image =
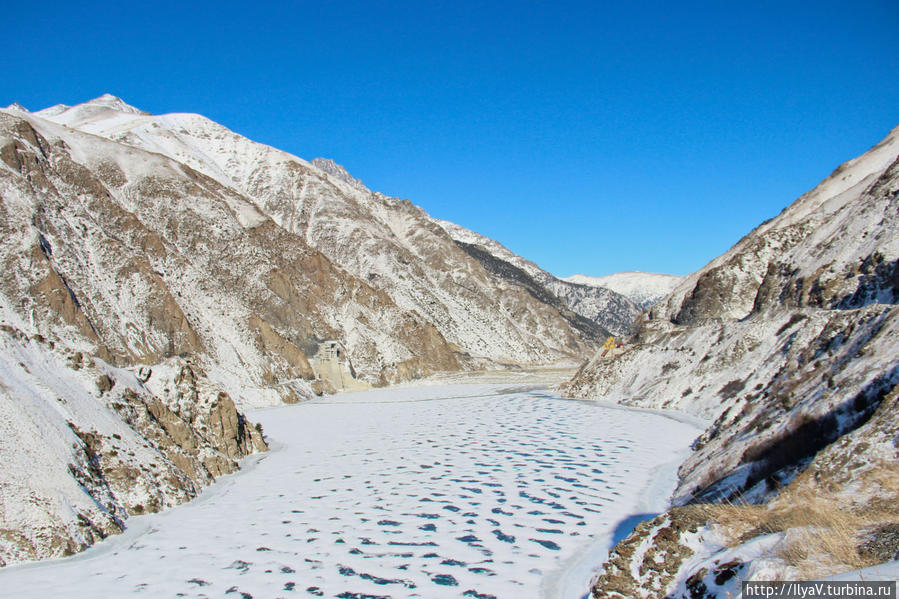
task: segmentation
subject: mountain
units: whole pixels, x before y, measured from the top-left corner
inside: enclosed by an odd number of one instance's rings
[[[218,476],[236,470],[238,459],[267,448],[262,435],[239,410],[296,401],[336,389],[388,384],[443,371],[573,361],[588,355],[608,333],[603,325],[576,314],[551,291],[531,280],[497,274],[497,269],[459,246],[429,215],[409,202],[371,192],[332,160],[310,162],[251,141],[197,114],[150,115],[109,94],[77,106],[58,105],[32,114],[17,107],[0,110],[0,265],[0,421],[0,565],[72,553],[124,528],[129,515],[151,512],[185,501]]]
[[[638,271],[629,271],[597,277],[577,274],[562,279],[571,283],[593,287],[609,289],[628,298],[642,308],[648,308],[673,290],[683,278],[679,276]]]
[[[619,336],[626,336],[631,333],[632,325],[640,314],[640,308],[623,294],[600,287],[581,284],[557,278],[530,261],[518,256],[496,241],[447,221],[434,219],[436,223],[446,231],[458,246],[482,263],[488,269],[509,281],[517,281],[536,289],[541,288],[549,292],[548,302],[571,310],[583,319],[598,323],[607,331]]]
[[[673,509],[641,527],[615,550],[595,592],[603,596],[720,596],[737,591],[741,578],[810,578],[893,558],[899,544],[889,531],[899,528],[899,485],[896,399],[899,392],[899,209],[899,127],[867,153],[838,167],[827,179],[699,271],[685,278],[638,323],[633,342],[617,355],[593,357],[562,390],[570,397],[600,397],[629,405],[681,410],[710,419],[712,425],[695,441],[693,454],[682,466]]]
[[[28,113],[29,111],[24,106],[17,102],[15,102],[7,107],[3,110],[14,111]]]
[[[409,202],[372,192],[332,161],[319,159],[313,164],[270,147],[250,141],[201,116],[189,114],[145,115],[136,109],[122,110],[105,97],[46,117],[52,121],[129,146],[164,155],[187,166],[247,199],[256,210],[352,275],[389,296],[400,309],[415,313],[434,326],[461,362],[477,365],[502,364],[535,364],[575,358],[608,332],[603,328],[569,318],[563,304],[550,305],[525,285],[497,277],[462,249],[424,211]],[[367,380],[378,381],[386,365],[375,359],[374,343],[365,343],[371,348],[368,356],[353,358],[353,364]],[[435,368],[416,366],[412,370],[421,374]],[[347,346],[348,354],[359,354],[359,348]],[[441,360],[438,370],[450,366],[449,361]],[[352,335],[343,342],[355,345]]]

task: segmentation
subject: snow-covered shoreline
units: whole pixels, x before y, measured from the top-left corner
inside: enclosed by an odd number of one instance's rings
[[[0,570],[0,585],[17,596],[38,596],[77,587],[84,596],[105,597],[135,593],[209,595],[235,588],[258,598],[293,589],[334,596],[342,592],[401,597],[510,596],[582,597],[617,525],[633,514],[663,509],[678,459],[697,432],[694,426],[643,411],[566,401],[533,391],[510,392],[508,384],[417,386],[327,397],[303,404],[254,411],[275,447],[238,476],[224,477],[195,501],[168,512],[129,520],[129,531],[76,557]]]

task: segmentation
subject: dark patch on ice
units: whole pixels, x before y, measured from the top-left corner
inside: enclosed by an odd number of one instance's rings
[[[511,544],[515,542],[515,537],[511,535],[504,534],[500,529],[496,529],[491,532],[496,536],[496,538],[503,542],[509,543]]]
[[[311,586],[306,589],[306,591],[310,594],[311,594],[315,596],[324,596],[324,593],[319,587],[315,586]]]
[[[339,573],[344,576],[353,576],[357,574],[352,568],[347,566],[339,565],[338,568]]]
[[[376,523],[381,526],[400,526],[401,524],[402,523],[396,521],[384,519],[385,520],[380,520]]]
[[[444,586],[458,586],[458,582],[452,575],[444,574],[440,574],[432,576],[431,580],[436,584]]]
[[[239,570],[243,573],[247,573],[246,572],[252,564],[241,560],[236,560],[224,569],[234,569]]]
[[[441,562],[441,565],[458,566],[465,567],[467,564],[464,562],[458,560],[452,559],[446,559]]]
[[[207,586],[208,586],[212,584],[207,581],[201,579],[195,578],[194,578],[187,581],[188,584],[194,584],[200,587]]]
[[[391,584],[400,584],[408,588],[416,588],[416,585],[410,581],[399,579],[387,579],[365,573],[358,573],[359,577],[363,579],[368,580],[378,585],[384,586]]]
[[[535,539],[529,539],[543,546],[548,549],[553,550],[557,550],[561,549],[559,545],[552,541],[547,540]]]
[[[438,544],[434,542],[409,542],[393,541],[389,541],[387,545],[396,546],[438,546]]]

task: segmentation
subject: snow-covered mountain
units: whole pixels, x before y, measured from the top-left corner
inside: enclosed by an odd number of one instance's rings
[[[763,575],[778,578],[814,577],[878,560],[865,546],[867,535],[875,539],[896,522],[895,509],[884,511],[884,506],[899,504],[896,399],[899,392],[899,191],[899,127],[866,154],[848,162],[773,219],[759,226],[723,255],[687,277],[638,323],[634,342],[619,355],[593,357],[563,389],[568,396],[604,398],[631,405],[679,409],[709,418],[714,422],[696,442],[692,456],[681,466],[677,504],[733,502],[768,503],[767,508],[741,507],[677,508],[642,528],[617,552],[600,584],[620,586],[620,575],[631,579],[630,596],[688,595],[701,587],[716,597],[738,589],[738,581]],[[825,513],[839,516],[852,527],[841,553],[814,539],[830,526]],[[658,552],[666,553],[665,566],[647,570],[627,556],[654,559]],[[665,546],[650,550],[657,538],[666,537]],[[626,572],[650,572],[640,580]]]
[[[297,236],[347,272],[388,295],[400,309],[416,313],[432,324],[462,359],[483,364],[535,364],[576,357],[586,349],[584,341],[593,342],[606,332],[571,318],[532,293],[527,287],[495,276],[457,245],[424,211],[409,202],[371,192],[333,161],[318,159],[315,164],[244,138],[201,116],[191,114],[147,115],[136,109],[122,110],[117,98],[106,97],[48,115],[35,113],[52,121],[123,144],[167,156],[207,176],[250,201],[253,207],[285,231]],[[359,356],[352,361],[361,372],[376,381],[387,364],[371,364],[374,354],[366,360]],[[352,339],[346,339],[348,354],[359,353]],[[414,359],[410,354],[397,361],[390,352],[382,363]]]
[[[32,114],[19,105],[0,110],[0,265],[0,431],[0,564],[72,553],[122,528],[129,514],[151,511],[186,500],[214,478],[236,468],[236,459],[265,447],[262,437],[238,409],[296,401],[337,387],[387,384],[441,371],[500,365],[528,365],[581,359],[609,334],[603,325],[576,314],[551,291],[533,281],[498,275],[494,267],[464,249],[423,211],[409,202],[371,192],[332,160],[310,162],[251,141],[197,114],[151,115],[108,95],[77,106],[58,105]]]
[[[625,296],[642,308],[647,308],[665,296],[674,289],[681,280],[681,276],[637,271],[628,271],[598,277],[576,274],[562,280],[575,284],[608,289]]]
[[[532,262],[517,255],[498,242],[448,221],[434,219],[461,248],[485,265],[488,269],[507,280],[524,282],[532,287],[545,289],[560,300],[555,304],[566,306],[583,318],[598,323],[608,331],[618,336],[628,336],[636,319],[640,314],[639,307],[624,294],[603,288],[557,278]]]

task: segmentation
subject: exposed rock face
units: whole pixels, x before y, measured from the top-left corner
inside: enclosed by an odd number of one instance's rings
[[[342,181],[349,184],[359,190],[364,192],[368,191],[367,187],[359,180],[349,174],[343,166],[336,163],[332,159],[316,158],[309,163],[322,171],[333,176]]]
[[[685,542],[688,537],[694,536],[706,521],[691,508],[674,508],[667,513],[641,523],[629,536],[616,545],[594,587],[592,596],[598,599],[633,599],[637,597],[664,597],[668,588],[676,578],[684,560],[690,558],[694,552]]]
[[[886,139],[864,155],[841,166],[824,182],[736,244],[731,250],[685,280],[639,323],[634,343],[616,358],[594,357],[563,389],[568,396],[601,397],[628,404],[686,410],[715,420],[695,444],[695,451],[682,467],[676,503],[735,501],[768,502],[772,510],[807,493],[852,507],[853,514],[880,514],[887,524],[899,518],[899,513],[885,516],[878,506],[897,501],[897,452],[894,399],[899,381],[899,319],[897,265],[899,254],[899,130],[894,130]],[[689,592],[683,584],[694,572],[681,571],[667,591]],[[761,572],[758,558],[744,551],[745,573]],[[709,585],[710,561],[702,578]],[[780,530],[787,538],[798,533]]]
[[[4,564],[72,554],[111,534],[121,531],[129,515],[153,512],[189,500],[216,477],[237,470],[237,459],[267,448],[260,433],[245,420],[227,395],[215,391],[206,378],[189,364],[177,358],[159,366],[154,372],[118,368],[7,324],[0,329],[0,438],[0,459],[4,464],[0,505],[0,557]]]

